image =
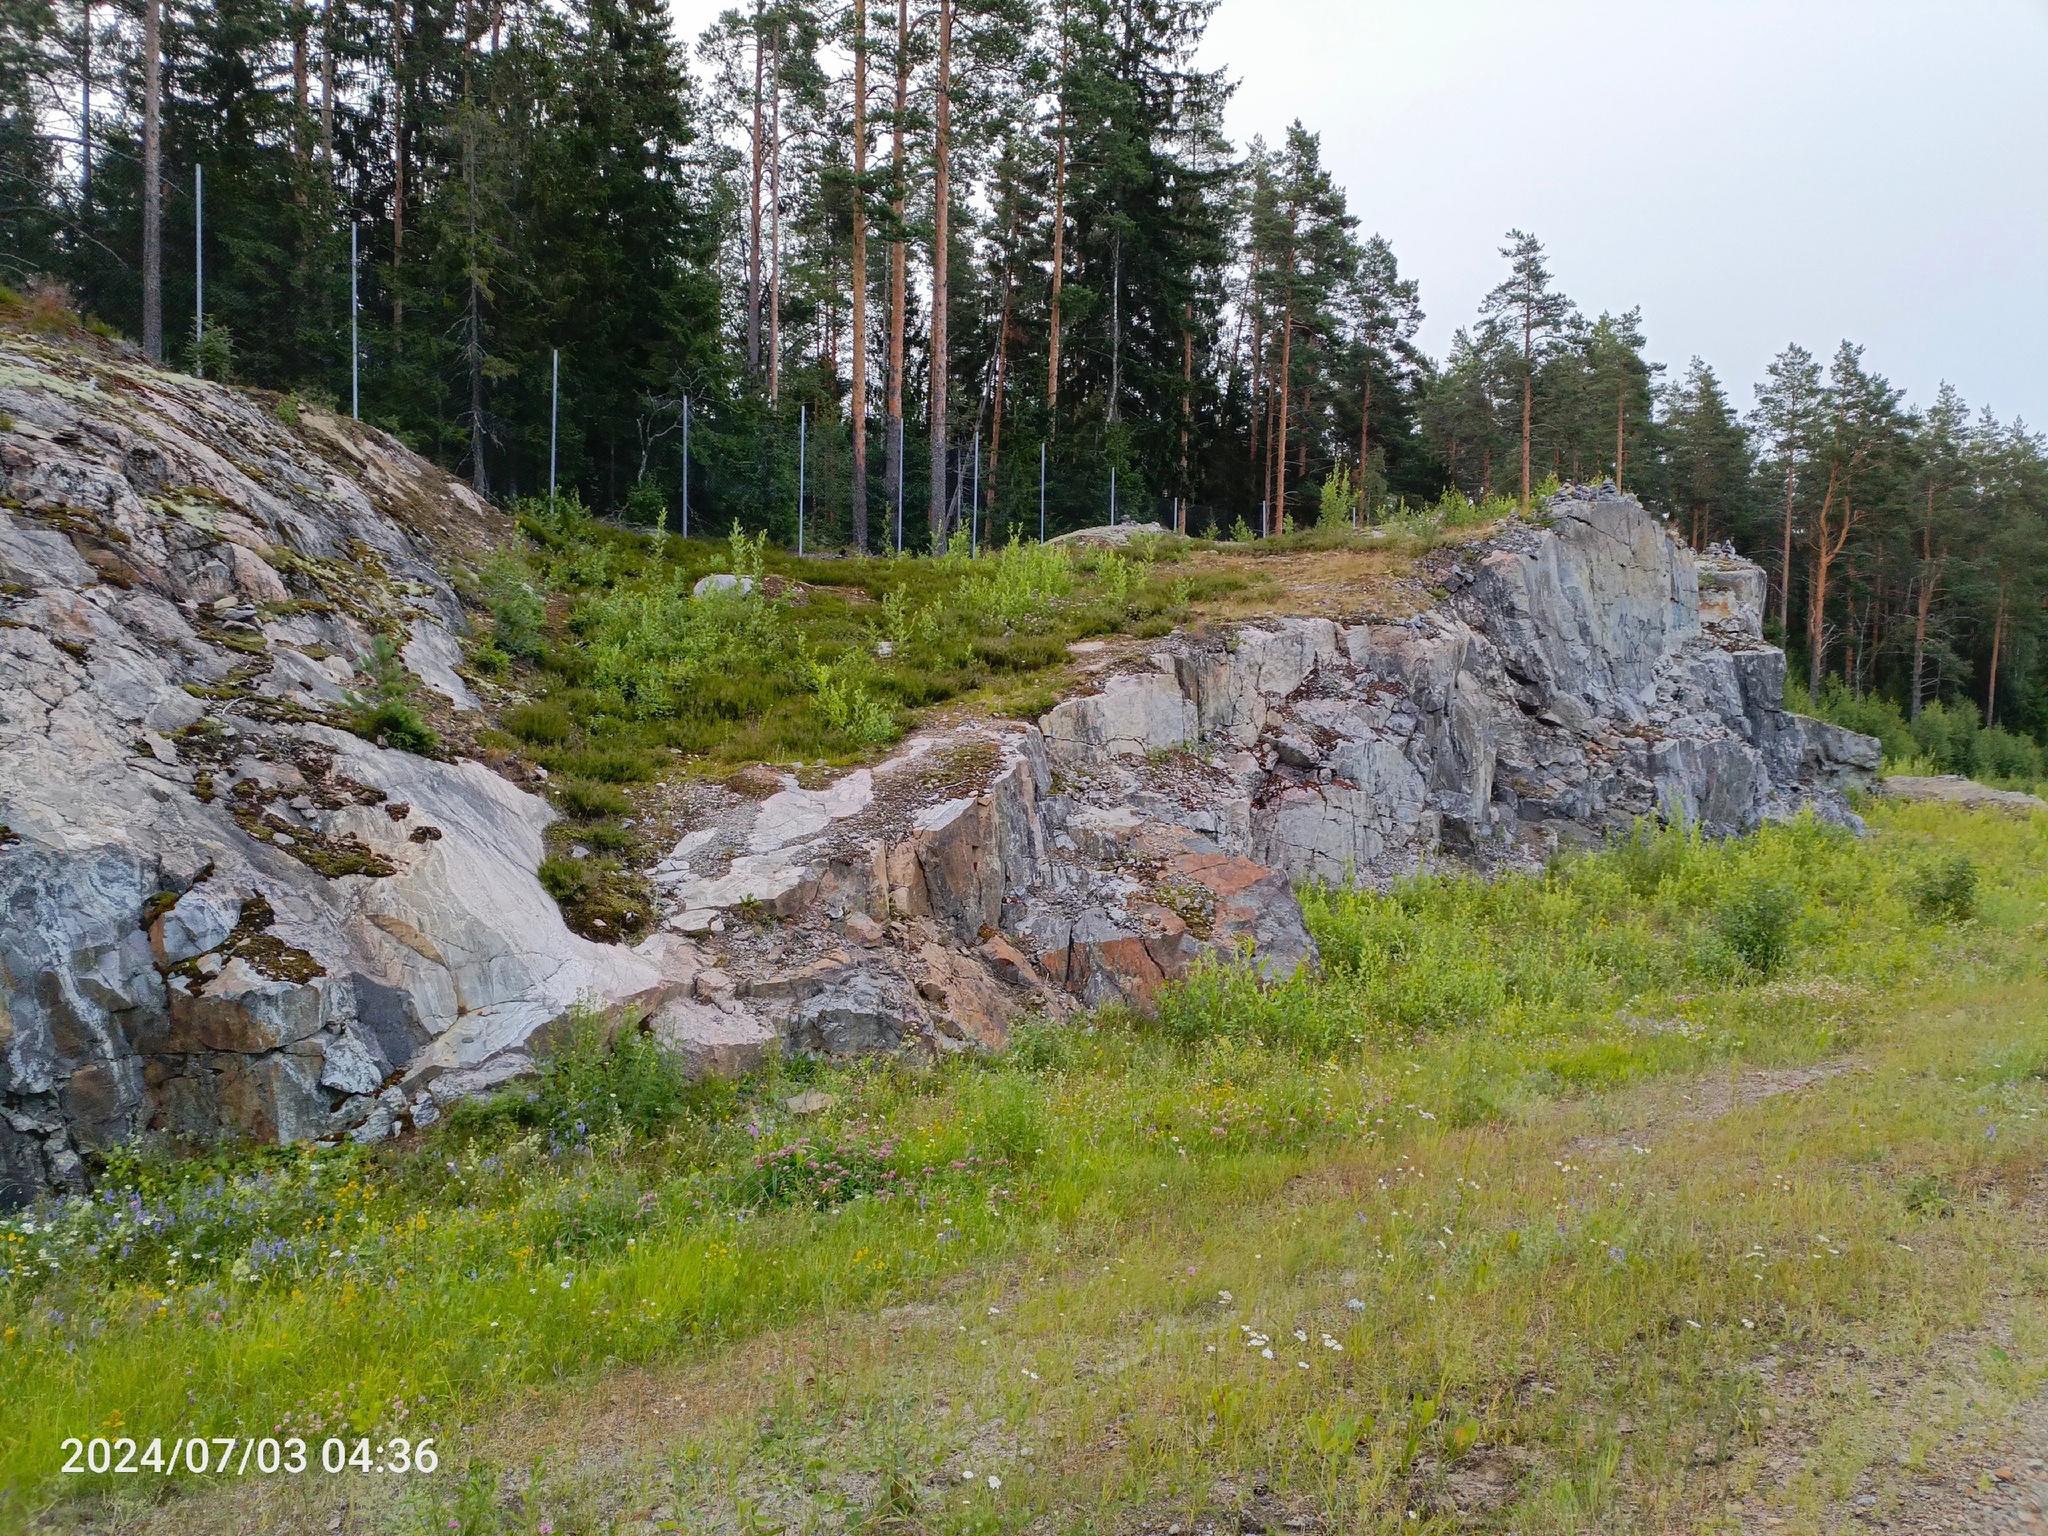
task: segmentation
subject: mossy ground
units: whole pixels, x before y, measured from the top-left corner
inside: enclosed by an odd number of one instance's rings
[[[1697,1525],[1748,1499],[1811,1527],[1849,1490],[1875,1488],[2048,1379],[2048,1270],[2035,1247],[2047,1052],[2048,818],[1881,805],[1863,842],[1808,824],[1718,846],[1653,836],[1536,878],[1311,897],[1328,976],[1266,993],[1215,974],[1182,990],[1157,1018],[1027,1031],[1005,1057],[945,1065],[785,1063],[749,1083],[684,1085],[645,1037],[570,1045],[541,1080],[465,1110],[414,1147],[118,1168],[102,1201],[7,1223],[0,1469],[16,1517],[62,1497],[63,1518],[161,1530],[304,1528],[347,1506],[346,1530],[514,1531],[856,1529],[888,1517],[921,1532],[1159,1528],[1226,1505],[1343,1528],[1578,1530]],[[444,1472],[154,1487],[56,1475],[65,1433],[433,1436]],[[1727,913],[1759,885],[1794,893],[1773,972],[1742,959]],[[1955,1399],[1814,1395],[1787,1382],[1932,1381],[1962,1350],[1985,1384]],[[1963,907],[1929,905],[1927,872],[1963,854],[1979,876]],[[798,1116],[784,1101],[809,1089],[832,1096],[824,1112]]]
[[[662,797],[648,786],[764,765],[808,779],[881,755],[917,724],[948,716],[1038,717],[1077,685],[1077,641],[1143,641],[1184,626],[1290,612],[1400,611],[1415,600],[1397,589],[1419,554],[1450,533],[1436,522],[1381,530],[1314,529],[1248,545],[1139,536],[1122,550],[1016,544],[973,552],[962,542],[943,557],[799,557],[751,538],[685,539],[601,522],[565,501],[521,504],[518,541],[479,565],[462,583],[479,616],[471,670],[497,721],[483,733],[443,719],[486,757],[520,756],[547,770],[550,796],[569,818],[551,833],[551,889],[576,931],[604,940],[631,936],[652,919],[652,901],[637,873],[666,850]],[[694,597],[697,581],[714,573],[747,577],[752,593]]]

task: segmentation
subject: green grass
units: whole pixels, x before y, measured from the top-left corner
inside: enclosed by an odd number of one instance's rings
[[[1081,553],[1020,543],[973,558],[962,547],[939,559],[855,558],[803,559],[737,534],[723,541],[683,540],[600,524],[570,501],[549,514],[543,504],[522,504],[520,548],[494,558],[474,592],[489,616],[491,660],[525,658],[533,667],[524,680],[537,697],[507,714],[506,730],[540,749],[549,769],[623,782],[650,777],[667,750],[722,763],[851,761],[899,738],[921,710],[1064,663],[1067,643],[1086,636],[1180,621],[1197,593],[1169,575],[1160,551]],[[699,578],[722,571],[756,581],[753,593],[692,595]],[[1244,578],[1210,575],[1204,589],[1217,592]]]
[[[115,1167],[96,1200],[38,1211],[0,1227],[0,1482],[21,1509],[51,1493],[60,1434],[123,1427],[192,1433],[459,1433],[483,1407],[534,1384],[577,1381],[625,1363],[702,1360],[762,1330],[930,1294],[948,1278],[1158,1223],[1168,1211],[1224,1222],[1302,1174],[1364,1159],[1396,1163],[1464,1128],[1511,1127],[1574,1097],[1728,1063],[1804,1063],[1864,1039],[1889,998],[1934,979],[1996,988],[2037,977],[2048,817],[2027,822],[1910,805],[1872,809],[1878,835],[1861,842],[1809,823],[1718,846],[1654,835],[1533,879],[1416,881],[1390,894],[1311,892],[1306,909],[1329,962],[1325,978],[1262,990],[1231,970],[1206,973],[1170,997],[1155,1021],[1110,1014],[1088,1027],[1027,1028],[1005,1057],[926,1068],[888,1060],[833,1067],[793,1060],[746,1084],[687,1085],[642,1036],[613,1051],[589,1034],[571,1042],[539,1080],[459,1111],[416,1152],[291,1152]],[[1791,894],[1781,951],[1768,975],[1728,935],[1719,893],[1758,882]],[[1499,1211],[1492,1286],[1566,1261],[1551,1238],[1517,1256],[1541,1203]],[[1929,871],[1946,893],[1957,857],[1976,872],[1971,918],[1926,915]],[[1380,1225],[1375,1240],[1419,1266],[1434,1239]],[[781,1103],[801,1086],[836,1096],[828,1114],[798,1120]],[[1644,1262],[1639,1283],[1658,1306],[1674,1281],[1661,1260]],[[1583,1278],[1589,1308],[1616,1283],[1597,1265]],[[1486,1426],[1486,1400],[1466,1392],[1457,1411]],[[1406,1323],[1374,1322],[1393,1350]],[[1387,1405],[1360,1402],[1381,1430]],[[1642,1251],[1622,1225],[1612,1246]]]

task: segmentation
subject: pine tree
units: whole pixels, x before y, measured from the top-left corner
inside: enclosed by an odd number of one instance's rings
[[[1553,290],[1540,242],[1532,235],[1512,229],[1499,253],[1511,263],[1510,276],[1488,294],[1481,307],[1483,344],[1508,343],[1518,356],[1521,394],[1520,471],[1520,500],[1524,515],[1530,510],[1534,396],[1537,370],[1566,330],[1573,311],[1569,300]]]

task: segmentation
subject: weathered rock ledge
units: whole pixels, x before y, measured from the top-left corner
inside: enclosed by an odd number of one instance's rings
[[[1118,1001],[1148,1008],[1161,987],[1211,956],[1279,978],[1318,961],[1292,890],[1302,880],[1381,882],[1441,861],[1512,869],[1650,814],[1733,834],[1806,806],[1846,818],[1843,790],[1877,768],[1877,743],[1782,710],[1783,655],[1760,641],[1761,572],[1729,554],[1695,558],[1626,497],[1568,492],[1543,520],[1434,557],[1438,606],[1395,623],[1286,618],[1100,654],[1091,688],[1031,724],[984,722],[917,736],[887,761],[809,790],[790,780],[763,800],[701,788],[688,832],[650,874],[662,901],[662,929],[634,951],[574,936],[536,879],[550,807],[482,764],[389,751],[333,727],[374,633],[402,638],[405,664],[455,712],[477,707],[458,667],[463,613],[447,578],[452,552],[503,536],[499,515],[388,438],[310,409],[289,427],[250,396],[153,370],[114,350],[84,353],[0,337],[0,716],[0,1202],[84,1182],[84,1154],[147,1135],[378,1139],[530,1067],[536,1042],[576,1003],[643,1008],[656,1031],[704,1071],[746,1071],[768,1051],[993,1050],[1016,1020]]]
[[[1109,662],[1089,694],[1062,702],[1034,725],[982,723],[916,738],[892,760],[811,791],[791,780],[762,803],[709,795],[692,830],[654,872],[673,949],[716,976],[721,1049],[742,1063],[780,1043],[840,1053],[917,1042],[934,1051],[998,1043],[1015,1016],[1118,1001],[1142,1008],[1206,956],[1246,961],[1275,979],[1317,960],[1292,890],[1301,881],[1383,883],[1426,867],[1535,868],[1565,843],[1589,843],[1652,816],[1731,836],[1805,809],[1853,823],[1845,793],[1878,768],[1877,742],[1783,710],[1784,656],[1761,641],[1762,571],[1725,550],[1695,557],[1632,500],[1603,489],[1566,492],[1543,520],[1437,556],[1438,607],[1390,624],[1282,617],[1216,634],[1182,635]],[[685,1049],[707,1014],[659,1013],[656,1026]]]

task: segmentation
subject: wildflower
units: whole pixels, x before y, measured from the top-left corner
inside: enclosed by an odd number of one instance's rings
[[[1222,1290],[1218,1292],[1219,1303],[1230,1303],[1234,1299],[1232,1293],[1228,1290]]]
[[[1269,1346],[1261,1350],[1262,1358],[1270,1361],[1275,1358],[1274,1352]]]
[[[975,1480],[976,1475],[972,1469],[966,1469],[962,1471],[961,1478],[963,1482],[971,1482]]]
[[[1304,1330],[1298,1329],[1294,1331],[1294,1336],[1297,1342],[1307,1342],[1307,1335]]]
[[[1346,1302],[1347,1309],[1353,1311],[1362,1311],[1366,1309],[1362,1300],[1356,1298],[1352,1298]]]
[[[992,1490],[999,1490],[1002,1485],[1001,1479],[998,1475],[992,1474],[987,1479],[987,1485]]]
[[[1610,1260],[1616,1263],[1625,1263],[1626,1256],[1625,1251],[1620,1246],[1610,1246],[1607,1253]]]

